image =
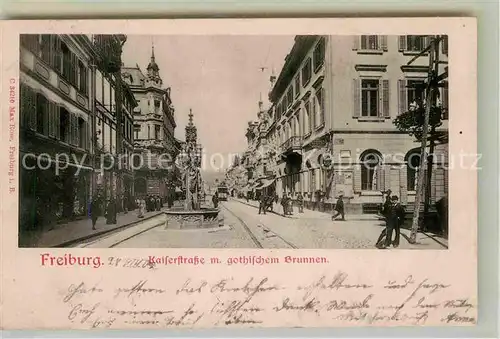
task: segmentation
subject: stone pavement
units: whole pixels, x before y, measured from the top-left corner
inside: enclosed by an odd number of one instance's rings
[[[117,224],[106,225],[106,217],[100,216],[96,223],[96,230],[92,230],[92,221],[88,218],[69,222],[64,224],[60,224],[52,229],[42,233],[39,232],[30,234],[23,239],[23,247],[37,247],[41,248],[56,247],[64,247],[74,242],[82,241],[91,237],[108,233],[117,229],[127,227],[132,224],[153,216],[162,212],[148,212],[144,214],[144,218],[140,219],[137,216],[137,210],[131,211],[126,214],[122,213],[117,213]]]
[[[279,213],[258,214],[258,202],[249,200],[248,204],[245,199],[232,199],[227,202],[227,206],[237,210],[240,214],[245,209],[253,208],[253,213],[254,222],[269,230],[269,231],[282,237],[299,248],[315,248],[334,249],[343,248],[347,249],[354,248],[376,249],[375,244],[378,237],[385,227],[385,222],[376,215],[346,215],[346,221],[335,220],[331,222],[331,214],[304,209],[304,214],[297,213],[296,207],[294,216],[285,218]],[[446,249],[448,245],[448,240],[434,234],[418,232],[416,244],[410,244],[408,240],[410,235],[409,227],[412,221],[410,219],[401,230],[401,237],[399,249]]]
[[[293,214],[284,216],[282,206],[278,203],[273,204],[273,211],[272,213],[277,214],[283,217],[295,219],[316,219],[331,220],[331,216],[333,215],[333,211],[326,212],[322,212],[308,209],[304,208],[302,213],[298,213],[298,206],[293,206]],[[353,220],[372,220],[374,221],[379,220],[379,216],[372,214],[360,214],[352,215],[346,214],[346,219]],[[253,207],[259,209],[259,202],[254,200],[249,200],[247,203],[246,199],[230,198],[230,199]],[[271,213],[268,209],[267,213]]]

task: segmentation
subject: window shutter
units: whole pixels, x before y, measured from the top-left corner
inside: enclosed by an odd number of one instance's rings
[[[53,45],[54,47],[52,51],[52,61],[53,67],[58,71],[56,72],[61,72],[62,70],[62,64],[61,59],[62,61],[60,38],[56,35],[52,35],[53,41]]]
[[[76,139],[76,121],[75,117],[76,118],[74,114],[70,112],[69,114],[70,118],[70,143],[73,145],[77,144]]]
[[[376,171],[377,169],[377,190],[380,191],[384,190],[385,184],[385,178],[383,165],[378,165]]]
[[[360,85],[360,79],[353,79],[353,106],[354,104],[353,111],[353,117],[355,117],[356,118],[360,116],[360,110],[361,106],[360,97],[360,90],[361,92]]]
[[[358,50],[360,46],[360,40],[361,36],[356,35],[354,36],[353,37],[353,50]]]
[[[55,138],[56,134],[56,130],[55,117],[56,104],[50,101],[49,100],[48,106],[49,104],[48,114],[49,112],[49,123],[48,136],[54,138]]]
[[[324,124],[325,122],[325,118],[326,108],[325,104],[326,100],[325,99],[326,93],[324,88],[321,88],[321,115],[320,124]]]
[[[407,80],[403,79],[404,80],[398,80],[399,98],[398,97],[399,105],[399,115],[408,111],[407,94],[407,87],[406,89],[407,84]]]
[[[70,71],[72,76],[72,83],[76,88],[80,87],[78,85],[78,60],[75,54],[71,53],[71,67]]]
[[[54,104],[54,129],[55,127],[54,134],[56,139],[60,139],[60,107],[56,104]]]
[[[359,166],[354,166],[353,174],[353,178],[354,186],[353,188],[354,192],[361,192],[361,184],[362,180],[361,175],[361,166],[363,165],[357,165]]]
[[[34,130],[32,131],[36,130],[36,113],[37,115],[36,108],[36,92],[32,90],[32,89],[28,87],[29,88],[28,93],[29,93],[28,97],[29,97],[28,103],[29,101],[28,108],[29,106],[28,113],[28,125],[29,129]]]
[[[317,112],[316,113],[317,108],[316,101],[316,94],[315,94],[311,96],[311,114],[312,122],[311,126],[313,130],[316,126],[316,122],[317,122],[316,116]]]
[[[390,99],[389,84],[389,80],[385,79],[386,80],[382,80],[382,117],[389,118],[390,116]]]
[[[446,35],[442,37],[441,45],[442,53],[447,55],[448,53],[448,36]]]
[[[25,127],[27,126],[27,122],[26,118],[27,114],[26,109],[27,94],[26,87],[27,86],[22,83],[21,82],[19,91],[20,91],[19,109],[20,111],[20,126],[24,128]],[[21,37],[26,37],[23,35],[21,35]]]
[[[433,38],[432,36],[425,36],[424,39],[424,49],[428,47],[430,43],[432,43],[434,39]]]
[[[405,205],[408,203],[408,199],[407,190],[408,189],[407,184],[407,167],[406,165],[401,167],[399,174],[400,195],[400,198],[401,204]]]
[[[399,45],[398,50],[401,51],[405,51],[406,49],[406,35],[401,35],[403,36],[399,36]]]
[[[448,84],[449,83],[445,82],[445,86],[442,89],[442,100],[443,120],[445,120],[449,119],[449,111],[448,92]]]
[[[48,136],[49,134],[50,125],[51,121],[50,117],[50,113],[49,109],[50,109],[49,101],[46,99],[45,98],[43,108],[41,112],[43,121],[43,134]]]
[[[388,49],[387,46],[387,37],[386,35],[382,35],[380,36],[379,37],[379,49],[385,51],[389,50]]]

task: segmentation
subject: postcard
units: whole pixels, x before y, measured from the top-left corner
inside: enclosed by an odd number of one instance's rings
[[[119,20],[3,21],[0,26],[2,167],[1,294],[3,329],[128,329],[286,327],[429,326],[474,326],[477,322],[477,73],[477,31],[475,18],[423,18]]]

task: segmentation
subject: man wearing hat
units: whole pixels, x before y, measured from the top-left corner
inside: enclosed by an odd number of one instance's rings
[[[332,220],[333,220],[340,215],[341,215],[341,219],[339,220],[345,221],[344,205],[343,198],[343,193],[340,193],[336,203],[335,206],[335,212],[333,216],[332,215]]]
[[[404,208],[400,205],[398,197],[394,194],[391,198],[391,205],[389,211],[386,212],[387,223],[386,230],[386,236],[384,246],[381,248],[387,248],[392,244],[395,248],[399,246],[400,234],[400,226],[404,223],[405,213]],[[394,230],[396,234],[393,242],[392,240],[392,234]]]

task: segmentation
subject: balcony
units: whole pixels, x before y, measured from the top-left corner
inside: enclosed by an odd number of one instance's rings
[[[292,136],[286,141],[281,145],[281,153],[284,157],[292,153],[301,154],[302,147],[303,141],[302,137],[298,136]]]

